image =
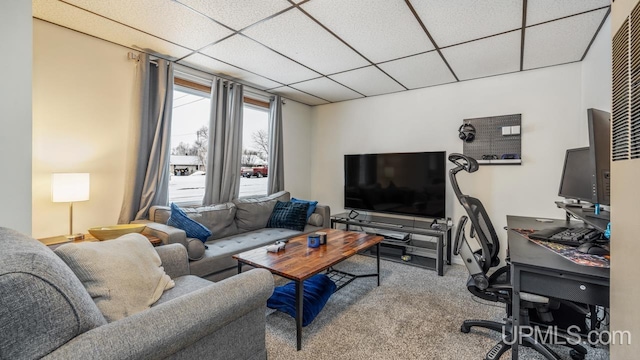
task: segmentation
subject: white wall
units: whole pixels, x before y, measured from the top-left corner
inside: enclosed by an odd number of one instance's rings
[[[34,98],[33,145],[33,237],[46,237],[68,233],[68,204],[50,202],[51,172],[89,172],[91,176],[91,192],[89,201],[74,204],[74,231],[81,232],[89,227],[116,224],[122,202],[127,144],[131,122],[135,120],[135,62],[127,60],[129,49],[39,20],[33,20],[34,35],[33,94]],[[295,197],[306,198],[310,197],[310,149],[307,142],[311,135],[311,118],[309,106],[287,100],[283,108],[285,176],[285,186]]]
[[[0,63],[4,76],[0,84],[0,108],[3,112],[0,116],[0,162],[3,174],[0,183],[0,226],[7,227],[29,234],[31,233],[32,214],[31,181],[31,159],[32,155],[31,136],[32,100],[31,91],[32,69],[32,47],[31,2],[19,0],[2,0],[0,4],[0,43],[3,53]]]
[[[552,203],[558,199],[557,192],[566,149],[583,145],[588,140],[574,130],[586,121],[581,106],[581,63],[560,66],[363,99],[319,106],[313,108],[312,197],[331,206],[333,214],[343,210],[343,154],[430,151],[462,152],[462,142],[458,138],[457,130],[463,119],[496,115],[522,114],[522,144],[523,164],[519,166],[483,166],[474,174],[460,173],[458,177],[462,191],[480,198],[486,207],[502,241],[506,240],[505,226],[507,214],[541,217],[563,218],[565,214]],[[463,212],[448,184],[447,187],[447,215],[457,221]]]
[[[89,172],[91,177],[90,201],[74,203],[74,232],[85,232],[88,227],[115,224],[122,204],[129,125],[134,117],[133,111],[136,63],[128,60],[126,49],[34,18],[33,130],[33,237],[55,236],[68,233],[68,204],[51,202],[51,174],[55,172]]]
[[[587,118],[587,108],[594,108],[611,112],[611,106],[612,81],[611,70],[612,66],[611,53],[611,18],[609,17],[605,22],[593,43],[585,59],[581,62],[582,68],[582,104],[581,108],[585,119]],[[588,137],[588,128],[586,120],[581,127],[580,132]]]

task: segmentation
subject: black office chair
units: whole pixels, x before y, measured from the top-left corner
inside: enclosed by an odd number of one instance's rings
[[[500,245],[496,232],[481,200],[461,193],[455,174],[463,170],[469,173],[477,171],[479,167],[476,160],[467,156],[454,153],[447,158],[457,166],[450,170],[450,181],[457,198],[469,216],[462,216],[458,224],[455,242],[453,249],[455,255],[460,255],[470,274],[467,284],[468,290],[477,297],[494,302],[505,303],[507,315],[507,323],[483,320],[465,320],[460,328],[463,333],[468,333],[472,327],[479,327],[503,333],[507,336],[492,348],[486,355],[487,360],[499,359],[501,355],[512,347],[506,343],[511,343],[513,336],[511,326],[512,308],[511,304],[512,288],[510,281],[509,265],[503,266],[490,273],[491,269],[497,267],[500,263],[499,255]],[[553,316],[551,311],[560,307],[560,301],[533,294],[521,293],[521,308],[520,315],[521,325],[528,325],[531,311],[542,325],[547,326],[553,325]],[[558,355],[547,346],[536,341],[533,337],[522,336],[522,345],[532,348],[550,360],[560,359]],[[587,350],[580,345],[565,344],[572,349],[570,353],[572,359],[579,360],[584,359]],[[477,241],[480,247],[478,250],[473,250],[465,234],[467,220],[471,220],[469,236]],[[564,305],[582,313],[587,312],[576,304],[568,303]]]

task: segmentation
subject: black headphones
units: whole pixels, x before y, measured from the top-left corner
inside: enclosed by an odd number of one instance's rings
[[[472,142],[475,138],[475,136],[476,130],[474,126],[470,124],[464,124],[460,126],[458,130],[459,134],[459,138],[465,142]]]

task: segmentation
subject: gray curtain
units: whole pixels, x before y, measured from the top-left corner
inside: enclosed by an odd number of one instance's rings
[[[211,108],[209,130],[209,144],[207,155],[205,185],[205,194],[203,200],[203,205],[226,202],[238,197],[239,193],[242,149],[243,107],[243,85],[215,78],[211,88]]]
[[[134,122],[132,129],[129,159],[127,163],[124,198],[118,223],[128,223],[133,220],[146,219],[149,208],[153,205],[167,205],[168,201],[170,144],[171,121],[173,102],[173,63],[161,59],[152,64],[147,54],[141,54],[138,61],[137,80],[140,91],[140,107],[138,121]]]
[[[270,99],[269,126],[269,172],[267,188],[268,195],[284,190],[284,176],[283,153],[282,101],[281,96],[277,95]]]

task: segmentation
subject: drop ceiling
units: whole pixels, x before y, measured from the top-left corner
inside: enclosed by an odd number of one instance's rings
[[[185,66],[233,79],[254,87],[310,105],[324,104],[581,61],[610,12],[609,0],[318,0],[109,0],[33,0],[33,17],[136,50],[174,61]]]

